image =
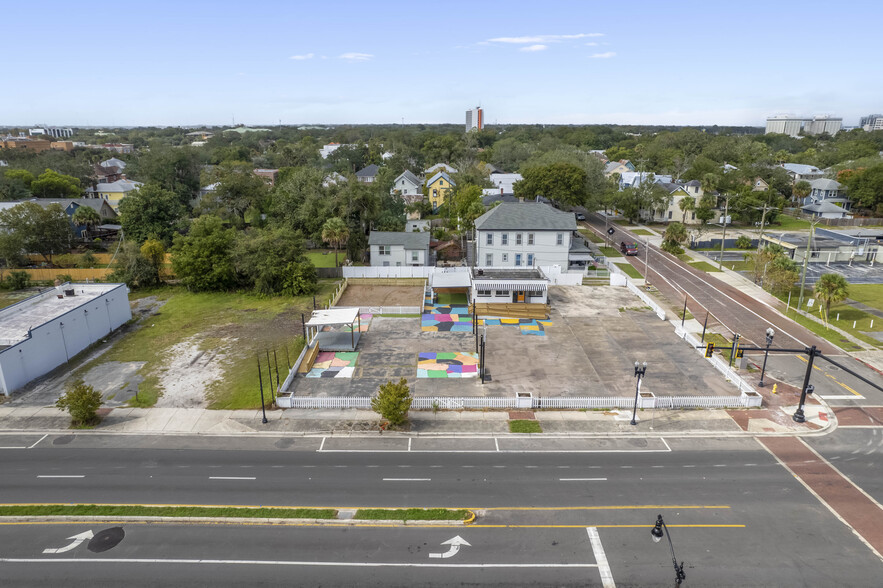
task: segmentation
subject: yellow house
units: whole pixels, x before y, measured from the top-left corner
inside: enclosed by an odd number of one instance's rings
[[[120,179],[115,182],[105,183],[98,183],[94,190],[87,190],[87,192],[91,192],[99,198],[104,200],[116,211],[118,211],[120,201],[130,192],[142,186],[143,183],[125,179]]]
[[[427,181],[426,188],[427,195],[433,210],[437,210],[441,204],[445,202],[448,193],[455,184],[451,179],[446,172],[442,171],[435,174],[431,179]]]

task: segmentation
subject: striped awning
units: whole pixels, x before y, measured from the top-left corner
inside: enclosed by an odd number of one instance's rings
[[[496,290],[519,291],[525,291],[538,292],[547,290],[547,282],[543,281],[509,281],[473,280],[473,286],[478,290]]]

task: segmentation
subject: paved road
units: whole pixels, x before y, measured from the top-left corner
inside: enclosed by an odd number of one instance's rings
[[[807,443],[835,466],[854,483],[878,502],[883,504],[883,443],[883,427],[865,428],[861,425],[857,426],[845,426],[841,423],[840,427],[832,434],[821,437],[807,439]]]
[[[666,546],[651,543],[648,533],[657,513],[664,514],[693,585],[772,585],[873,585],[883,570],[881,560],[753,439],[550,439],[536,444],[530,439],[509,439],[498,453],[494,438],[417,440],[380,438],[310,438],[290,440],[223,438],[150,438],[119,436],[48,436],[30,449],[1,449],[3,502],[81,502],[420,507],[443,506],[485,509],[476,525],[457,529],[227,526],[123,525],[126,537],[115,549],[95,554],[82,545],[64,554],[44,554],[42,549],[64,547],[77,532],[102,530],[102,525],[53,525],[0,526],[0,561],[0,575],[13,586],[68,584],[70,578],[89,578],[83,584],[112,584],[124,576],[131,585],[290,583],[312,585],[427,585],[473,583],[479,585],[601,585],[601,562],[587,529],[595,527],[612,575],[618,585],[670,585],[671,568]],[[431,563],[428,553],[445,550],[441,543],[459,534],[472,545],[441,563],[470,564],[471,568],[414,566]],[[30,447],[28,436],[3,436],[4,446]],[[104,563],[105,559],[127,559],[127,563]]]
[[[865,384],[836,366],[819,357],[814,360],[811,382],[815,387],[815,393],[832,406],[883,405],[883,392]],[[773,382],[783,382],[799,389],[803,383],[807,366],[806,355],[790,353],[781,354],[771,354],[767,364],[767,382],[771,386]],[[879,373],[850,357],[842,356],[835,360],[870,380],[883,383]],[[750,356],[752,361],[762,367],[763,355],[758,353]]]

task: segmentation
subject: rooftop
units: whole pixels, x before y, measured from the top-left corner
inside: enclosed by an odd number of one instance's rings
[[[425,249],[429,246],[430,236],[430,232],[393,232],[371,231],[369,238],[369,245],[400,245],[407,249]]]
[[[517,269],[519,268],[471,268],[473,278],[477,280],[545,280],[543,276],[537,269],[531,268]]]
[[[12,346],[26,339],[30,330],[41,326],[117,288],[125,288],[125,284],[100,284],[66,283],[59,287],[62,291],[73,289],[76,295],[57,298],[57,288],[52,288],[0,310],[0,345]]]
[[[521,202],[513,203],[503,202],[476,219],[474,227],[478,230],[562,230],[571,231],[577,229],[574,213],[560,211],[544,203],[528,202]]]

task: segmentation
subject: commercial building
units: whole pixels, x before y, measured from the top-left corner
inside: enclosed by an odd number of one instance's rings
[[[29,136],[42,135],[46,135],[55,138],[68,138],[73,136],[74,132],[72,128],[66,128],[50,126],[42,126],[29,129]]]
[[[97,284],[65,283],[0,310],[0,394],[7,395],[66,362],[131,319],[127,288],[125,284]]]
[[[842,118],[826,116],[817,116],[812,118],[784,116],[767,117],[765,134],[783,134],[795,137],[801,136],[801,132],[805,135],[817,135],[826,133],[833,136],[842,129]]]
[[[859,126],[864,130],[868,132],[879,130],[883,130],[883,115],[879,114],[873,114],[863,117],[861,117]]]
[[[481,130],[483,129],[483,109],[479,107],[474,108],[466,111],[466,116],[465,129],[467,132],[474,129]]]

